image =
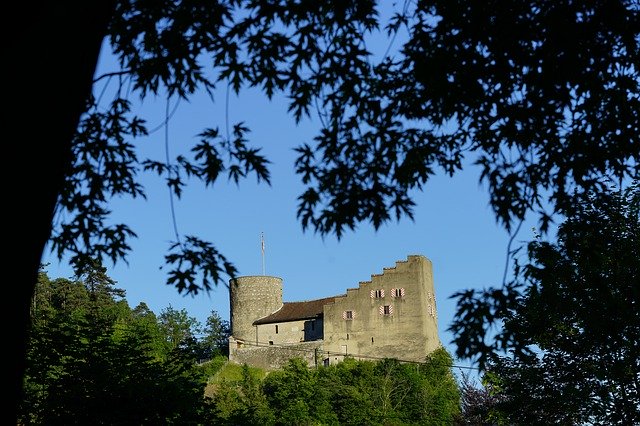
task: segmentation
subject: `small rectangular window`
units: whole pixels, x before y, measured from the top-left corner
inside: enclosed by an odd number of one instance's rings
[[[384,289],[378,289],[376,290],[371,290],[370,292],[370,296],[373,300],[374,298],[377,299],[384,298],[385,296],[385,294]]]
[[[391,296],[394,298],[403,298],[405,295],[405,289],[403,288],[393,288],[391,292]]]
[[[356,316],[356,312],[352,310],[348,310],[350,311],[343,311],[342,316],[343,319],[346,320],[354,320]]]
[[[379,307],[379,311],[380,315],[389,316],[393,314],[393,307],[390,305],[384,305]]]
[[[279,331],[278,326],[279,325],[275,325],[275,332],[277,335]]]

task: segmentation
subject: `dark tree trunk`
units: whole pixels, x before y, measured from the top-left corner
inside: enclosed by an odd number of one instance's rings
[[[113,0],[65,1],[8,2],[3,9],[3,29],[4,107],[5,168],[3,174],[5,227],[9,230],[5,235],[5,266],[14,278],[5,284],[5,306],[9,306],[11,314],[5,319],[5,328],[8,332],[4,346],[9,374],[3,379],[8,403],[4,412],[7,420],[3,424],[16,424],[18,404],[21,398],[30,303],[43,253],[51,231],[54,208],[70,160],[70,143],[91,88],[98,56],[115,3]]]

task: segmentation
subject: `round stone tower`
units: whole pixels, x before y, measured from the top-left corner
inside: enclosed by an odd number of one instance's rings
[[[230,295],[230,312],[231,334],[236,340],[253,341],[257,340],[256,330],[252,323],[256,320],[266,316],[280,309],[283,305],[283,292],[282,279],[278,277],[268,276],[243,276],[229,281]]]

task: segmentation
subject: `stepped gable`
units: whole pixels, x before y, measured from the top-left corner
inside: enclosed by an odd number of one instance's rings
[[[356,291],[363,287],[365,287],[374,284],[379,278],[383,276],[387,273],[393,273],[404,268],[408,263],[409,259],[415,257],[424,257],[420,255],[409,255],[406,260],[400,260],[395,262],[395,266],[391,267],[384,267],[382,273],[378,274],[371,274],[371,279],[367,281],[360,281],[357,288],[348,288],[347,291]]]
[[[282,307],[277,311],[265,317],[259,319],[253,322],[254,325],[276,323],[309,319],[320,318],[323,316],[323,309],[324,305],[334,302],[335,297],[329,297],[327,298],[296,302],[284,302]]]

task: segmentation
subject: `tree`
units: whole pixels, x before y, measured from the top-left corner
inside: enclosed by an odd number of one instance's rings
[[[633,0],[564,0],[542,6],[533,1],[516,4],[433,0],[405,5],[388,24],[379,22],[375,2],[254,2],[166,1],[152,2],[106,1],[51,6],[48,2],[11,6],[7,18],[24,17],[27,24],[5,35],[8,70],[9,135],[27,133],[28,143],[12,143],[8,158],[24,159],[30,165],[6,179],[9,197],[18,208],[11,211],[11,263],[29,275],[10,295],[20,309],[15,334],[11,335],[13,392],[20,388],[29,308],[42,254],[49,238],[57,253],[70,254],[78,267],[92,258],[124,259],[135,232],[125,224],[109,225],[108,200],[115,195],[145,196],[135,176],[140,166],[161,175],[178,197],[188,175],[210,185],[224,172],[235,181],[252,174],[269,183],[268,160],[246,142],[247,129],[238,122],[232,138],[222,137],[215,128],[204,129],[190,159],[183,157],[161,163],[138,158],[131,140],[147,130],[131,110],[130,100],[116,97],[106,113],[97,110],[92,85],[112,79],[118,84],[132,83],[133,93],[142,97],[164,91],[183,98],[227,82],[236,92],[247,86],[259,87],[267,97],[282,91],[290,100],[290,113],[299,121],[316,108],[323,126],[312,145],[300,145],[296,169],[307,188],[300,198],[298,213],[303,228],[340,237],[359,223],[369,221],[377,228],[393,218],[412,217],[412,191],[423,187],[438,168],[451,175],[464,166],[465,156],[472,153],[482,168],[481,180],[487,181],[496,217],[511,231],[530,210],[538,212],[544,230],[554,214],[566,211],[574,191],[603,190],[602,177],[628,178],[639,173],[638,8]],[[168,280],[180,291],[198,293],[236,273],[232,263],[210,243],[193,236],[177,236],[165,260],[172,267]],[[385,27],[391,40],[400,29],[407,29],[409,38],[399,52],[374,62],[366,47],[366,35]],[[118,56],[122,69],[109,75],[94,76],[96,60],[103,44]],[[68,213],[54,230],[54,212]],[[33,169],[47,179],[31,179]],[[23,238],[26,228],[34,238]],[[43,74],[41,64],[51,64]],[[23,211],[36,212],[35,219]]]
[[[3,177],[6,197],[15,207],[7,211],[9,227],[6,241],[12,247],[6,260],[19,274],[18,284],[9,288],[8,298],[16,308],[14,326],[9,329],[7,337],[8,357],[6,387],[12,398],[3,414],[9,424],[15,422],[25,363],[25,352],[31,300],[43,251],[50,236],[56,203],[65,178],[71,156],[71,141],[91,88],[96,62],[109,19],[112,14],[114,2],[104,1],[85,5],[80,2],[54,5],[43,0],[29,5],[15,3],[8,6],[3,17],[4,38],[3,53],[10,66],[5,68],[8,85],[5,99],[11,107],[5,122],[11,123],[6,132],[21,140],[8,146],[7,158],[25,162],[26,166],[6,171]],[[21,25],[11,26],[18,19]]]
[[[364,424],[371,423],[375,417],[376,405],[371,395],[376,385],[375,374],[375,363],[358,361],[348,356],[339,364],[318,370],[318,381],[331,391],[332,397],[331,405],[337,416],[339,424]]]
[[[27,355],[27,366],[24,384],[24,397],[20,405],[19,424],[164,424],[198,422],[203,408],[204,379],[195,364],[196,351],[181,347],[158,356],[153,328],[140,326],[138,322],[132,320],[128,306],[115,299],[118,292],[112,288],[113,281],[100,268],[89,273],[90,277],[101,276],[100,280],[76,283],[66,280],[50,280],[43,271],[38,284],[39,294],[50,294],[52,300],[65,301],[70,286],[86,293],[78,304],[62,303],[56,304],[34,311]],[[101,295],[96,294],[96,288],[102,288]],[[66,281],[68,285],[54,285]]]
[[[211,397],[209,422],[217,424],[285,425],[294,424],[338,425],[345,424],[389,425],[394,424],[403,425],[414,424],[433,425],[452,424],[458,415],[460,399],[457,385],[451,370],[451,356],[442,348],[433,353],[423,364],[401,363],[396,360],[365,361],[348,358],[338,364],[325,367],[310,368],[303,359],[292,359],[282,369],[271,372],[260,382],[245,364],[242,368],[242,378],[235,381],[223,381],[218,383]]]
[[[480,295],[465,293],[459,295],[460,305],[458,317],[453,326],[459,348],[468,348],[457,355],[482,356],[487,360],[487,379],[500,396],[495,409],[515,424],[565,423],[570,424],[637,424],[640,420],[640,262],[640,184],[636,182],[625,190],[616,190],[609,193],[587,194],[575,205],[564,223],[559,227],[557,243],[535,240],[528,245],[528,263],[523,266],[507,289],[490,289]],[[504,323],[490,346],[483,343],[489,326],[498,322]]]
[[[292,359],[280,370],[271,373],[265,378],[263,388],[269,405],[278,416],[276,425],[296,424],[310,424],[317,423],[319,419],[314,416],[314,398],[316,381],[314,373],[309,368],[303,359]]]
[[[411,397],[420,393],[419,376],[408,370],[395,359],[385,359],[376,364],[376,384],[371,391],[374,402],[376,423],[381,424],[399,424],[406,423],[409,416],[403,415],[405,410],[411,412],[405,408],[408,407],[413,408],[413,402]]]
[[[160,329],[164,337],[167,352],[176,349],[182,344],[195,341],[196,337],[199,334],[200,324],[195,317],[190,317],[186,309],[177,310],[170,306],[166,307],[168,308],[163,309],[158,318]]]
[[[263,390],[263,383],[245,363],[241,370],[242,377],[239,383],[231,382],[224,380],[219,384],[209,403],[210,408],[208,421],[213,424],[230,425],[244,424],[249,425],[266,425],[270,426],[276,423],[275,414],[269,405]]]
[[[219,354],[223,354],[228,356],[228,339],[230,335],[230,325],[228,321],[222,319],[218,312],[213,309],[206,321],[206,324],[204,328],[204,336],[201,340],[203,348],[202,353],[203,358],[210,359]]]
[[[150,309],[146,303],[141,302],[131,311],[131,315],[126,324],[133,329],[133,333],[149,337],[150,342],[148,346],[158,361],[166,358],[166,351],[167,345],[164,333],[161,329],[158,319],[155,313]]]
[[[463,374],[460,380],[460,389],[461,397],[460,416],[455,425],[481,425],[494,426],[504,424],[503,419],[497,418],[495,411],[495,405],[499,398],[494,393],[490,384],[482,385],[477,384],[468,374]]]
[[[425,363],[420,365],[419,371],[421,376],[422,394],[420,400],[420,414],[425,421],[434,424],[453,424],[460,412],[460,390],[452,371],[453,365],[453,358],[446,349],[440,347],[426,357]]]

